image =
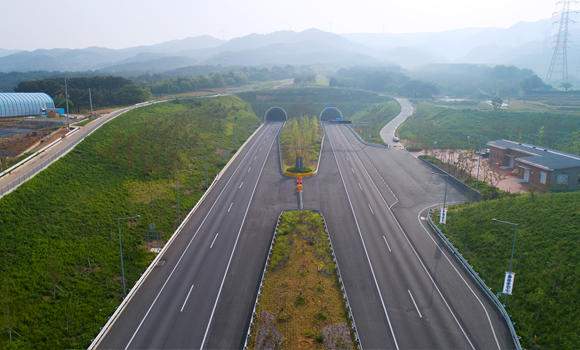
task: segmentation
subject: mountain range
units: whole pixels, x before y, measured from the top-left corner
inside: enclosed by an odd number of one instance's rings
[[[156,72],[183,67],[198,65],[244,66],[330,64],[337,66],[374,65],[398,65],[411,70],[424,65],[436,63],[507,64],[534,70],[541,78],[546,74],[551,58],[553,33],[558,29],[552,26],[553,19],[545,19],[535,22],[520,22],[508,28],[468,28],[435,33],[411,33],[403,34],[381,33],[335,34],[316,29],[311,29],[299,32],[285,30],[266,34],[252,34],[224,41],[207,35],[165,42],[149,46],[141,46],[116,50],[99,47],[90,47],[83,49],[40,49],[33,51],[0,50],[0,72],[45,70],[50,71],[84,71],[88,70],[111,73],[124,71],[141,72]],[[580,45],[571,44],[569,51],[568,63],[571,76],[576,72],[580,58]],[[571,27],[570,32],[573,37],[580,36],[580,27]]]

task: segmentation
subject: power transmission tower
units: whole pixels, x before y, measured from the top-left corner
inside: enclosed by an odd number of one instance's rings
[[[570,19],[570,3],[576,4],[578,2],[574,0],[562,0],[557,3],[557,5],[563,4],[562,10],[555,12],[553,16],[560,14],[560,19],[554,22],[553,24],[559,23],[559,29],[557,34],[555,35],[553,56],[550,65],[546,78],[546,83],[553,81],[554,78],[558,79],[558,75],[561,75],[561,83],[568,83],[568,73],[567,52],[569,40],[568,41],[569,32],[568,28],[570,23],[577,23]],[[575,14],[578,11],[571,11]]]

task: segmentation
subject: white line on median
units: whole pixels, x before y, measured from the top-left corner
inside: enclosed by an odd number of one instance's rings
[[[359,182],[358,184],[361,191],[362,189],[362,188]]]
[[[229,213],[230,211],[230,210],[233,204],[233,202],[232,202],[229,207],[228,210]]]
[[[346,157],[347,161],[349,161],[349,159],[350,158]]]
[[[374,213],[370,205],[371,204],[368,204],[369,208],[370,209],[372,214],[374,215]]]
[[[408,291],[410,296],[417,311],[420,317],[422,318],[422,316],[413,297],[409,289]]]
[[[180,311],[181,312],[183,311],[184,307],[185,306],[187,301],[194,286],[193,284],[190,289],[184,302]]]
[[[384,235],[383,237],[385,242],[389,250],[390,252],[391,250],[391,249]]]
[[[242,187],[243,183],[244,182],[242,182],[239,187],[239,189]]]
[[[261,151],[262,147],[261,148],[260,146],[259,151]]]
[[[251,167],[250,167],[247,172],[249,172],[251,169]]]
[[[215,239],[216,240],[218,235],[220,234],[218,233],[216,233],[216,236],[215,236],[213,241],[212,242],[210,246],[210,250],[212,248],[214,243],[215,243]]]
[[[256,160],[257,156],[255,156],[254,160]]]

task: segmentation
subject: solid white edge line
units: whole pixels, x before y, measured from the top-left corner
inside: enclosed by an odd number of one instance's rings
[[[200,348],[203,349],[204,344],[211,325],[211,324],[221,293],[234,254],[237,246],[238,241],[242,231],[245,221],[253,199],[256,189],[264,169],[267,160],[276,139],[274,138],[264,160],[261,170],[258,176],[250,199],[247,206],[243,220],[236,238],[236,240],[225,271],[212,311]]]
[[[233,202],[232,202],[229,207],[227,212],[230,212],[231,208],[233,204]]]
[[[185,254],[188,250],[191,244],[196,237],[199,231],[212,211],[218,201],[230,182],[234,177],[235,174],[243,163],[243,161],[251,151],[253,147],[258,143],[256,141],[242,159],[232,174],[222,190],[214,202],[198,228],[188,244],[168,277],[159,291],[157,295],[144,316],[139,324],[137,328],[131,337],[125,348],[127,350],[138,332],[139,332],[140,328],[150,312],[172,276]],[[258,138],[262,137],[265,133],[263,132]]]
[[[419,309],[418,308],[418,307],[409,289],[408,291],[410,296],[417,311],[420,317],[422,318],[422,316]]]
[[[475,350],[475,348],[465,331],[454,314],[439,288],[428,271],[426,267],[408,238],[402,227],[384,198],[378,189],[374,181],[362,163],[361,159],[358,156],[351,143],[350,146],[358,160],[360,164],[378,193],[386,207],[388,208],[389,212],[397,224],[415,255],[435,288],[437,289],[438,293],[442,299],[455,321],[467,340],[473,350]]]
[[[180,311],[181,312],[182,312],[186,304],[192,290],[194,286],[193,283],[188,293],[184,302]]]
[[[355,213],[346,186],[336,155],[334,151],[332,140],[329,135],[331,147],[341,178],[351,209],[363,246],[373,277],[383,308],[395,345],[396,349],[399,350],[399,348],[394,331],[391,324],[382,295],[380,288],[378,285],[372,264],[368,255],[368,253]],[[333,129],[334,134],[336,134]]]
[[[459,276],[478,301],[483,309],[485,313],[492,331],[495,340],[499,350],[501,350],[501,348],[496,335],[493,325],[487,310],[479,298],[475,293],[471,287],[466,281],[445,253],[433,238],[429,232],[424,226],[421,222],[420,217],[421,213],[427,209],[434,206],[438,206],[440,204],[435,204],[424,208],[420,211],[418,215],[418,219],[422,226],[424,230],[437,247]]]
[[[372,214],[374,215],[374,211],[373,211],[371,206],[369,205],[371,204],[368,204],[369,208],[370,209]]]
[[[390,252],[391,250],[391,249],[384,235],[383,236],[384,240],[389,250]]]
[[[216,233],[216,235],[213,240],[210,246],[210,250],[212,248],[219,234],[220,233]]]

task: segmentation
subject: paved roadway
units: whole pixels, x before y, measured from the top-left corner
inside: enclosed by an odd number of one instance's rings
[[[397,147],[404,146],[399,142],[393,141],[395,134],[396,129],[405,121],[405,119],[413,113],[413,107],[407,99],[403,98],[395,98],[401,106],[401,111],[397,117],[392,120],[383,127],[380,132],[381,137],[385,143],[386,143],[391,147]]]
[[[161,267],[156,267],[127,306],[99,346],[102,349],[160,349],[239,348],[243,337],[243,323],[249,317],[259,278],[259,272],[263,267],[280,205],[296,207],[296,198],[293,193],[291,179],[282,179],[277,170],[275,180],[271,176],[277,153],[277,134],[283,123],[267,123],[248,143],[189,221],[163,257],[165,264]],[[272,191],[284,191],[287,200],[277,204],[278,199]],[[270,206],[264,216],[250,205],[257,202],[256,207]],[[263,254],[255,254],[255,248],[262,250]],[[217,318],[218,327],[212,327]],[[265,175],[266,163],[270,165]]]
[[[339,202],[347,202],[354,225],[345,220],[347,209],[336,210],[340,188],[334,186],[336,195],[314,200],[314,205],[321,208],[327,219],[353,310],[363,348],[436,349],[506,349],[514,347],[509,331],[499,312],[477,285],[460,267],[451,254],[431,232],[421,217],[427,215],[423,208],[442,202],[445,181],[432,175],[430,169],[406,152],[364,146],[344,126],[328,125],[325,129],[346,197]],[[462,194],[449,185],[447,201],[463,200]],[[307,195],[311,181],[305,181],[305,207],[309,207],[312,197]],[[326,151],[325,167],[332,161]],[[331,180],[318,177],[319,187],[322,181]]]
[[[326,217],[363,347],[367,349],[513,349],[509,332],[500,314],[434,235],[425,226],[423,208],[441,203],[445,184],[441,178],[431,175],[431,170],[406,152],[362,145],[345,126],[328,126],[318,175],[304,180],[304,208],[321,210]],[[164,257],[165,265],[154,270],[101,343],[99,349],[159,349],[179,348],[234,349],[242,347],[260,277],[277,217],[282,210],[297,208],[294,180],[280,174],[276,136],[281,124],[267,123],[249,142],[184,228]],[[462,201],[464,196],[449,185],[447,201]]]
[[[14,170],[9,174],[0,177],[0,188],[2,188],[34,168],[45,160],[49,158],[76,140],[76,139],[84,137],[90,130],[94,126],[102,125],[122,113],[131,109],[138,108],[134,106],[121,109],[113,112],[108,115],[99,118],[86,125],[70,135],[65,139],[51,147],[47,150]]]

